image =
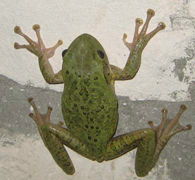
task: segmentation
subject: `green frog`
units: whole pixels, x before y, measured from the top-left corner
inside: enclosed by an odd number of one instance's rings
[[[50,118],[52,107],[48,107],[47,114],[41,114],[35,104],[32,98],[27,99],[34,109],[34,113],[29,113],[30,117],[34,120],[37,125],[40,135],[45,145],[48,149],[56,162],[66,174],[70,175],[74,174],[75,170],[74,166],[68,154],[64,145],[83,156],[91,160],[100,162],[114,159],[136,148],[137,150],[135,165],[136,174],[141,177],[146,176],[150,170],[154,167],[162,150],[170,138],[175,134],[182,131],[191,129],[191,125],[181,126],[179,122],[179,118],[186,108],[185,104],[181,106],[178,113],[172,120],[167,120],[167,109],[162,109],[162,120],[159,126],[154,126],[154,122],[149,122],[150,128],[138,130],[115,137],[116,130],[119,117],[118,108],[118,101],[115,93],[114,82],[118,80],[132,80],[140,68],[142,51],[153,36],[161,30],[165,28],[165,24],[161,22],[153,31],[147,34],[148,25],[151,19],[156,13],[150,9],[147,12],[147,18],[140,32],[139,28],[143,23],[142,19],[137,18],[136,21],[134,37],[132,43],[126,41],[127,36],[125,33],[122,40],[130,51],[128,59],[123,70],[113,65],[109,64],[108,58],[104,49],[100,43],[92,36],[88,34],[83,34],[76,38],[62,54],[63,60],[62,70],[57,73],[54,72],[48,60],[53,56],[56,49],[63,43],[60,39],[57,44],[50,48],[46,48],[41,37],[39,25],[34,25],[33,27],[38,39],[37,43],[24,34],[19,26],[15,27],[14,31],[25,38],[29,44],[25,45],[14,44],[15,49],[26,49],[38,57],[40,69],[46,82],[50,84],[57,84],[64,83],[64,89],[61,102],[62,112],[67,128],[63,127],[63,123],[61,120],[58,125],[51,123]]]

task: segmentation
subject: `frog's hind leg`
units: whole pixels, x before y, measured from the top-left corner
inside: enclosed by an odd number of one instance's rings
[[[56,136],[52,134],[47,131],[47,126],[49,126],[50,122],[50,114],[52,110],[52,108],[48,106],[48,110],[46,114],[40,114],[32,98],[27,99],[32,106],[35,114],[31,113],[29,115],[36,123],[40,134],[43,141],[45,145],[48,149],[52,155],[57,164],[68,174],[70,175],[74,174],[75,170],[72,162],[67,152],[62,143]]]
[[[75,170],[74,166],[64,146],[65,145],[70,148],[81,154],[89,153],[88,152],[88,150],[85,145],[71,134],[68,130],[68,129],[62,127],[63,123],[61,122],[57,125],[52,124],[50,121],[50,114],[53,108],[49,107],[48,106],[48,110],[46,114],[40,114],[38,110],[34,102],[33,103],[33,98],[29,98],[28,100],[34,110],[34,114],[30,113],[29,115],[36,123],[40,134],[43,141],[45,145],[48,149],[56,162],[62,169],[65,172],[70,175],[74,174]],[[93,158],[88,156],[90,155],[86,155],[86,157],[91,159]]]
[[[139,154],[140,159],[145,166],[147,167],[147,166],[152,160],[153,155],[155,151],[155,146],[156,139],[155,132],[151,129],[143,129],[135,131],[125,134],[115,137],[108,143],[107,148],[105,159],[107,162],[107,160],[111,160],[116,158],[136,148],[137,148],[141,150]],[[136,171],[136,173],[138,176],[142,176],[140,173],[140,171]],[[147,172],[148,173],[147,169],[140,169]]]
[[[173,119],[169,120],[167,118],[167,109],[163,109],[162,112],[162,120],[159,126],[155,127],[152,121],[148,122],[151,127],[150,129],[145,129],[139,130],[126,134],[114,138],[108,143],[107,147],[107,151],[106,155],[105,160],[110,160],[118,157],[137,147],[137,151],[135,165],[136,174],[141,177],[146,176],[150,170],[154,167],[158,159],[161,152],[171,137],[177,133],[182,131],[189,130],[191,129],[191,125],[184,126],[180,125],[179,120],[179,119],[184,111],[185,111],[186,107],[185,105],[181,105],[180,109],[178,113]]]

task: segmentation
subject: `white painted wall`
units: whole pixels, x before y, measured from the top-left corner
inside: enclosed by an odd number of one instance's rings
[[[67,48],[72,41],[79,35],[83,33],[89,33],[96,37],[101,43],[107,52],[110,62],[122,68],[125,64],[129,53],[127,48],[123,45],[122,38],[124,32],[128,34],[129,40],[131,40],[134,32],[134,25],[135,18],[139,17],[145,19],[147,9],[151,8],[156,11],[156,15],[151,21],[149,30],[154,29],[160,21],[165,22],[167,26],[165,30],[160,32],[148,45],[144,51],[143,55],[141,68],[137,75],[132,81],[116,82],[116,91],[117,95],[129,96],[131,100],[142,100],[151,99],[174,101],[190,100],[188,89],[191,82],[195,80],[195,75],[193,71],[195,65],[193,57],[191,59],[185,50],[193,48],[193,44],[195,21],[195,0],[176,0],[172,1],[168,0],[138,0],[134,1],[126,0],[65,0],[57,0],[53,1],[43,0],[0,0],[0,17],[1,21],[0,32],[0,74],[12,79],[21,84],[31,84],[38,87],[48,87],[56,90],[61,91],[63,86],[60,85],[52,86],[47,85],[43,79],[38,66],[38,62],[36,57],[25,50],[16,51],[13,47],[14,42],[25,42],[22,38],[15,34],[13,30],[16,25],[19,25],[24,31],[34,39],[36,38],[35,34],[31,27],[34,24],[40,24],[42,35],[47,45],[51,46],[56,43],[58,39],[62,39],[64,43],[57,51],[55,56],[51,62],[56,72],[61,68],[62,61],[61,54],[62,50]],[[77,173],[74,178],[69,176],[68,179],[98,179],[112,179],[119,179],[124,174],[129,174],[129,164],[134,164],[134,157],[129,154],[118,159],[114,162],[106,162],[100,165],[80,157],[75,162],[79,165],[81,160],[86,166],[86,168],[92,169],[92,166],[101,167],[97,168],[100,176],[95,178],[97,171],[91,171],[91,174],[82,174],[82,167],[78,165]],[[41,167],[33,164],[33,168],[27,167],[27,170],[35,168],[34,174],[38,177],[43,176],[43,178],[50,173],[56,173],[55,177],[64,178],[64,173],[60,174],[61,170],[53,162],[52,167],[45,168],[46,173],[37,174],[41,171],[36,171],[36,168]],[[185,80],[180,81],[175,72],[175,66],[174,59],[188,58],[187,63],[183,69]],[[26,159],[35,160],[41,156],[47,158],[45,153],[48,153],[42,143],[33,141],[32,145],[35,149],[39,149],[37,156],[27,156]],[[21,154],[20,147],[16,150],[15,148],[5,152],[8,156],[6,158],[10,159],[9,154],[18,157],[27,155]],[[30,142],[24,140],[23,147],[28,150]],[[166,176],[167,168],[166,162],[162,169],[165,173],[165,179],[170,179]],[[13,166],[19,167],[23,162],[13,161]],[[154,169],[153,174],[144,179],[156,179]],[[113,175],[109,167],[116,168],[116,174]],[[43,167],[47,167],[48,161],[43,161]],[[70,154],[77,157],[76,153],[70,151]],[[171,23],[170,17],[174,17],[174,23]],[[134,172],[131,179],[136,178]],[[129,177],[122,177],[129,180]],[[176,98],[173,93],[177,93]],[[126,158],[128,155],[131,159]],[[6,162],[9,163],[12,159]]]
[[[96,37],[101,42],[107,53],[111,63],[123,68],[129,53],[127,48],[123,45],[122,38],[124,32],[128,34],[131,42],[134,31],[134,20],[138,17],[145,19],[147,9],[151,8],[156,11],[156,15],[151,21],[149,30],[155,28],[158,22],[162,21],[166,23],[167,28],[151,40],[144,51],[142,64],[139,73],[132,81],[116,82],[116,91],[117,95],[122,95],[129,96],[131,100],[136,100],[153,99],[174,101],[177,100],[189,100],[188,93],[189,83],[195,79],[195,74],[190,70],[194,68],[195,64],[191,59],[187,64],[184,70],[185,76],[188,76],[188,82],[180,82],[173,72],[175,67],[173,60],[186,56],[185,49],[194,35],[193,23],[184,16],[195,18],[195,1],[179,0],[172,1],[166,0],[162,1],[158,0],[140,0],[134,1],[124,0],[120,1],[116,0],[95,0],[91,1],[87,0],[57,0],[53,1],[41,0],[20,0],[0,0],[0,9],[1,25],[0,32],[1,36],[0,43],[1,58],[0,59],[0,73],[22,84],[27,84],[31,83],[35,86],[42,87],[47,87],[48,85],[45,83],[39,70],[37,58],[25,50],[16,51],[13,47],[14,42],[26,42],[12,31],[17,24],[28,34],[34,39],[36,38],[34,31],[31,29],[32,25],[37,23],[41,25],[43,38],[48,46],[55,44],[58,39],[62,39],[65,43],[58,50],[51,62],[55,71],[60,70],[62,62],[61,51],[69,46],[70,43],[79,35],[83,33],[89,33]],[[170,16],[176,17],[174,31],[171,27]],[[51,88],[61,91],[63,86],[49,86]],[[172,97],[175,91],[177,94],[177,98]],[[177,23],[177,17],[179,22]]]

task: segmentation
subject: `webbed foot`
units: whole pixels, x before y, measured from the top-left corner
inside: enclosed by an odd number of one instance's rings
[[[41,114],[38,110],[38,109],[34,102],[32,97],[28,98],[28,101],[31,105],[33,107],[34,113],[30,113],[29,115],[36,123],[38,127],[42,126],[44,124],[48,124],[50,123],[51,125],[50,116],[50,115],[53,109],[51,106],[48,106],[48,109],[46,113],[45,114]],[[64,124],[64,122],[63,121],[59,121],[58,126],[62,127]]]
[[[133,41],[132,43],[128,43],[126,40],[127,38],[127,34],[124,34],[123,37],[123,41],[124,43],[130,51],[132,51],[137,47],[135,46],[140,46],[136,48],[139,48],[144,49],[144,48],[149,41],[155,34],[161,30],[165,29],[166,25],[162,22],[159,23],[156,29],[155,29],[151,32],[147,34],[146,34],[148,26],[149,23],[151,19],[155,14],[154,10],[150,9],[148,9],[147,12],[147,17],[144,25],[140,33],[139,32],[139,27],[143,24],[143,20],[139,18],[137,18],[135,22],[136,22],[135,31]]]
[[[38,128],[42,126],[44,124],[52,123],[50,121],[50,115],[53,109],[52,107],[48,106],[48,109],[46,113],[45,114],[41,114],[38,110],[38,109],[34,102],[32,97],[28,98],[28,100],[32,107],[33,107],[34,113],[30,113],[29,116],[34,120],[38,127]]]
[[[48,57],[46,58],[50,58],[54,55],[55,51],[59,46],[63,44],[62,40],[59,40],[57,43],[57,44],[50,48],[46,48],[42,40],[40,33],[40,26],[38,24],[34,24],[32,28],[36,33],[38,40],[38,42],[36,42],[34,41],[25,34],[24,34],[19,26],[17,26],[14,28],[14,32],[25,38],[26,40],[29,44],[27,45],[21,45],[16,42],[14,44],[15,49],[22,49],[22,48],[26,49],[32,53],[39,57],[41,57],[45,55]]]
[[[157,137],[157,142],[156,151],[154,156],[158,156],[159,154],[167,143],[171,137],[177,133],[188,130],[192,129],[192,125],[189,124],[185,126],[182,126],[179,121],[180,118],[182,114],[187,108],[185,105],[181,105],[179,111],[175,117],[171,119],[172,120],[167,119],[168,110],[167,109],[163,109],[162,112],[162,120],[160,124],[161,125],[155,126],[154,127],[154,123],[151,121],[147,122],[156,133]]]

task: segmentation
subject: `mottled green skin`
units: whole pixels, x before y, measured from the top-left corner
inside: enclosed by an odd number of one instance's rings
[[[39,25],[32,26],[37,35],[38,43],[32,40],[22,32],[19,26],[15,27],[14,31],[26,39],[29,45],[21,45],[15,42],[14,46],[17,50],[24,48],[37,56],[39,60],[40,69],[46,82],[50,84],[55,84],[64,83],[64,91],[62,97],[62,111],[67,128],[62,127],[62,123],[57,125],[50,122],[51,107],[49,107],[46,114],[41,114],[35,104],[32,98],[29,98],[29,102],[32,106],[35,113],[31,113],[30,116],[36,123],[43,142],[50,152],[57,164],[61,167],[63,171],[70,175],[74,174],[75,170],[74,166],[64,146],[65,145],[86,158],[100,162],[110,160],[118,157],[136,148],[137,148],[135,167],[136,174],[142,177],[147,175],[150,170],[154,167],[162,150],[165,146],[170,138],[175,134],[182,131],[191,129],[190,125],[184,127],[179,124],[179,118],[186,108],[186,105],[181,105],[179,112],[172,120],[167,120],[167,109],[162,109],[162,120],[159,126],[155,127],[152,121],[149,123],[151,128],[137,130],[129,133],[114,137],[118,121],[118,102],[114,90],[114,81],[119,80],[128,80],[133,78],[139,70],[141,63],[141,58],[142,52],[149,41],[156,33],[165,28],[165,23],[159,23],[156,29],[149,33],[146,33],[150,19],[154,16],[154,10],[148,9],[146,21],[142,29],[139,34],[139,26],[143,23],[141,19],[136,19],[136,26],[134,36],[132,43],[126,41],[127,35],[124,33],[123,41],[130,51],[125,67],[121,69],[113,65],[109,65],[108,59],[104,50],[100,43],[93,37],[87,34],[79,35],[71,44],[63,56],[63,65],[62,70],[55,74],[51,65],[48,60],[54,55],[55,49],[63,43],[60,41],[51,48],[46,48],[41,38]]]
[[[77,38],[73,41],[63,59],[64,59],[62,73],[64,80],[65,85],[64,90],[62,97],[62,110],[65,122],[69,130],[74,136],[82,141],[88,147],[90,151],[97,161],[101,161],[101,160],[105,153],[107,143],[110,139],[115,133],[117,125],[118,119],[118,102],[115,94],[112,87],[105,78],[106,74],[109,70],[109,66],[105,51],[98,41],[92,36],[87,34],[83,34]],[[102,51],[104,54],[104,58],[101,58],[97,51]]]

